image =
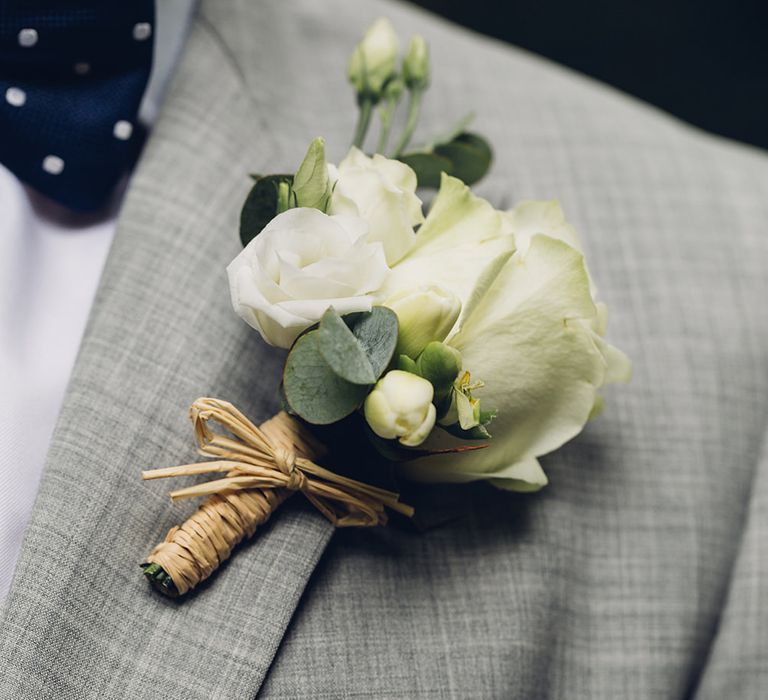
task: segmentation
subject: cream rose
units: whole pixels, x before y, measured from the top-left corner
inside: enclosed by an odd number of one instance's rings
[[[461,353],[463,367],[486,385],[476,393],[482,407],[498,410],[498,417],[488,426],[493,436],[485,450],[427,457],[401,464],[402,471],[412,479],[437,482],[488,479],[500,487],[515,490],[535,490],[548,483],[538,459],[577,435],[601,407],[600,391],[605,384],[628,381],[632,366],[624,354],[605,340],[606,308],[597,301],[577,236],[556,202],[524,202],[510,212],[499,212],[456,179],[445,175],[437,197],[411,249],[394,267],[381,293],[390,296],[415,284],[440,286],[462,301],[461,315],[444,342]],[[431,450],[459,446],[464,443],[440,431],[433,431],[426,444]]]
[[[369,230],[365,220],[351,216],[329,216],[315,209],[299,208],[289,210],[275,217],[243,250],[227,267],[232,304],[237,314],[258,331],[267,343],[288,349],[302,331],[319,321],[324,312],[331,306],[340,314],[370,310],[374,302],[373,292],[381,287],[389,272],[381,242],[370,242],[367,238]]]
[[[415,238],[414,227],[424,221],[421,201],[415,194],[417,179],[413,169],[400,162],[377,154],[370,158],[353,146],[346,158],[336,167],[329,165],[329,174],[333,188],[328,213],[361,216],[370,226],[368,241],[382,241],[389,266],[397,263],[413,245]]]

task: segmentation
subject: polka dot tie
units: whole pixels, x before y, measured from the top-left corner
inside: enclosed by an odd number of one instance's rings
[[[0,162],[26,183],[53,200],[77,211],[92,211],[104,206],[123,174],[131,167],[140,150],[142,131],[136,120],[141,100],[148,80],[153,54],[154,1],[144,0],[116,3],[99,0],[0,0]]]

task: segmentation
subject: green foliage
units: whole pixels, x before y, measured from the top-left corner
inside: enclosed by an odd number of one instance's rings
[[[396,315],[390,310],[383,307],[374,307],[371,312],[354,313],[341,317],[331,308],[324,315],[317,329],[305,333],[296,341],[287,358],[284,370],[282,386],[285,400],[291,412],[312,424],[327,425],[342,420],[358,408],[373,385],[389,365],[396,345],[398,329]]]
[[[265,226],[281,211],[289,207],[286,201],[281,208],[279,201],[281,189],[290,193],[293,175],[280,175],[252,176],[255,181],[242,207],[240,218],[240,238],[244,247],[262,231]]]
[[[367,355],[377,379],[382,375],[392,359],[397,344],[398,328],[398,321],[397,316],[391,309],[381,306],[376,306],[369,312],[355,313],[347,315],[343,318]]]
[[[420,355],[416,362],[418,374],[430,381],[435,389],[435,397],[439,400],[449,394],[461,369],[461,355],[456,349],[437,341],[431,341]]]
[[[419,187],[427,187],[438,188],[440,183],[441,173],[446,172],[450,174],[452,170],[452,164],[450,160],[430,151],[418,151],[404,154],[398,157],[399,160],[412,168],[416,174]]]
[[[487,141],[482,136],[469,132],[463,131],[446,140],[420,150],[400,155],[399,159],[415,170],[420,187],[439,187],[441,173],[445,172],[460,179],[467,185],[471,185],[480,180],[489,170],[492,160],[492,151]]]
[[[397,358],[395,368],[396,369],[408,372],[414,374],[419,375],[419,370],[418,370],[416,362],[411,358],[407,355],[401,354]]]
[[[472,185],[481,179],[489,170],[492,160],[492,151],[490,145],[482,136],[469,132],[462,132],[450,141],[435,147],[435,153],[451,162],[452,170],[449,174],[458,178],[468,185]]]
[[[455,423],[447,426],[441,426],[450,434],[461,439],[470,440],[486,440],[492,437],[486,426],[498,415],[495,409],[490,411],[480,411],[479,424],[474,426],[468,430],[462,429],[459,423]]]
[[[354,384],[369,385],[374,384],[377,378],[365,349],[341,317],[331,308],[322,317],[318,330],[318,346],[321,354],[334,373],[343,379]]]
[[[287,401],[293,412],[310,423],[319,424],[330,424],[342,419],[354,411],[362,402],[368,391],[368,387],[348,382],[337,375],[331,368],[320,353],[318,340],[319,330],[314,330],[301,336],[294,345],[287,358],[283,376],[283,387]]]

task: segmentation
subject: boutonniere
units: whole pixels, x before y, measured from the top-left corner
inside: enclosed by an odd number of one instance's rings
[[[258,176],[242,208],[240,234],[245,249],[227,266],[233,310],[269,344],[288,350],[282,377],[274,377],[284,410],[258,427],[227,401],[205,398],[195,401],[190,413],[199,450],[210,461],[144,472],[144,479],[216,473],[221,476],[171,493],[173,499],[206,496],[194,515],[152,550],[143,566],[146,577],[165,594],[181,596],[207,577],[293,493],[300,492],[336,526],[384,526],[388,509],[411,517],[413,509],[399,501],[398,484],[404,480],[464,483],[484,479],[500,489],[533,492],[548,484],[538,459],[577,435],[603,407],[600,391],[604,384],[629,380],[631,366],[626,356],[605,340],[607,312],[597,295],[577,236],[556,201],[523,201],[509,211],[499,211],[468,188],[488,171],[492,152],[485,139],[466,130],[466,119],[450,135],[408,151],[430,75],[428,47],[422,37],[413,37],[399,66],[397,36],[387,20],[378,20],[351,54],[348,77],[356,92],[359,116],[351,150],[338,165],[327,164],[324,140],[315,138],[295,174]],[[406,97],[408,106],[402,129],[390,152],[397,110]],[[439,188],[426,216],[417,186]],[[364,152],[374,118],[380,128],[373,156]]]

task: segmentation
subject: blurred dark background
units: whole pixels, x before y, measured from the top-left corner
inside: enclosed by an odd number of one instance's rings
[[[410,0],[416,4],[467,27],[517,45],[589,75],[651,103],[696,126],[724,136],[768,148],[768,0],[719,2],[682,0],[593,0],[586,2],[560,0]]]

